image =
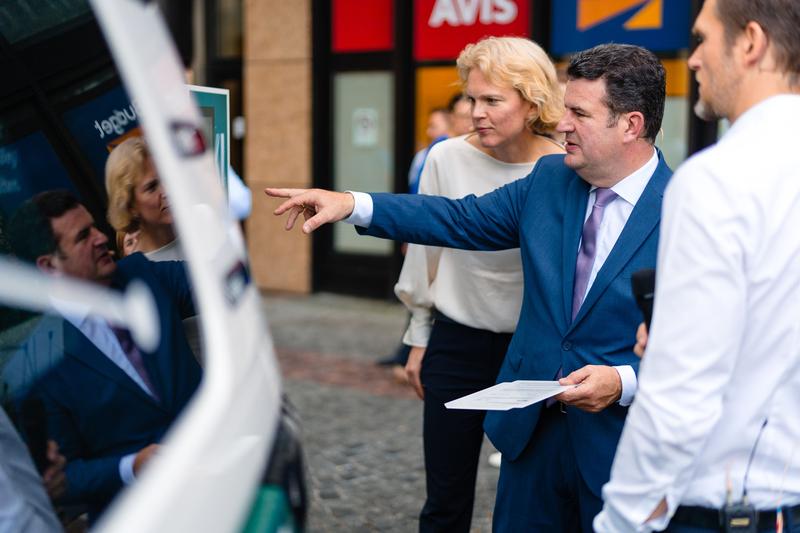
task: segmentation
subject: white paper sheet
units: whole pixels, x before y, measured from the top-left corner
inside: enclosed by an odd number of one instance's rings
[[[540,381],[518,380],[513,382],[504,382],[452,401],[445,403],[445,407],[449,409],[494,410],[504,410],[526,407],[540,401],[544,400],[576,386],[574,385],[562,386],[556,381]]]

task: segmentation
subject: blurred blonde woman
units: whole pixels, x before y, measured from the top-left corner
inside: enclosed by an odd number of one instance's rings
[[[149,259],[156,261],[185,259],[173,228],[173,221],[167,198],[144,140],[138,136],[123,142],[112,151],[106,163],[105,172],[106,188],[108,195],[108,220],[116,231],[132,234],[138,232],[138,240],[133,251],[143,252]]]
[[[140,251],[151,261],[164,261],[185,260],[184,254],[175,233],[169,203],[144,139],[134,136],[121,143],[110,154],[105,167],[106,187],[108,198],[108,220],[117,232],[117,245],[121,257]],[[190,317],[183,321],[188,342],[199,363],[203,364],[203,354],[197,317]]]
[[[403,342],[412,347],[406,369],[409,380],[424,403],[424,443],[427,497],[420,516],[420,531],[468,532],[470,528],[476,475],[483,436],[483,411],[447,411],[444,403],[494,384],[518,319],[523,291],[523,277],[519,250],[479,252],[410,245],[395,292],[413,314]],[[473,132],[440,142],[431,149],[421,175],[419,193],[459,198],[471,194],[482,195],[529,174],[539,157],[563,153],[562,146],[553,139],[554,129],[563,113],[563,98],[554,66],[542,48],[525,38],[488,38],[464,48],[457,61],[458,74],[471,109]]]

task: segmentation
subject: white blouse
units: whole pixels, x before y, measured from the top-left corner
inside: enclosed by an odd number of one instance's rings
[[[409,244],[400,277],[395,287],[395,293],[412,313],[412,319],[402,342],[412,346],[426,346],[430,335],[432,308],[436,309],[461,324],[482,330],[511,333],[515,330],[521,306],[523,290],[523,276],[519,249],[483,252]],[[438,195],[456,199],[472,194],[480,196],[529,174],[535,162],[521,163],[505,163],[493,158],[473,146],[463,136],[439,142],[431,149],[422,172],[419,190],[419,194]]]

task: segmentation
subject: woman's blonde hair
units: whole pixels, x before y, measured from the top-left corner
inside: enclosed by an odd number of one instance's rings
[[[110,153],[105,166],[105,183],[108,196],[108,206],[107,215],[109,222],[116,231],[131,232],[138,229],[138,221],[132,212],[134,197],[134,189],[137,181],[145,171],[145,164],[149,157],[149,152],[143,137],[133,137],[122,142]]]
[[[115,236],[116,248],[118,252],[118,258],[122,258],[125,257],[125,245],[124,247],[125,240],[125,236],[129,234],[124,231],[117,230]]]
[[[471,70],[477,68],[489,82],[496,85],[516,89],[524,100],[536,105],[539,114],[527,121],[527,127],[534,133],[546,134],[552,133],[564,112],[563,93],[559,84],[555,67],[543,49],[535,43],[527,39],[515,37],[488,37],[476,43],[467,45],[457,59],[457,68],[462,87],[466,88],[467,79]]]

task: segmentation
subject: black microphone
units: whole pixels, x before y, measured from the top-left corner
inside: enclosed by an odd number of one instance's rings
[[[649,331],[652,316],[654,296],[656,273],[654,269],[643,269],[632,274],[631,281],[632,291],[636,300],[637,305],[643,314],[645,324]]]

